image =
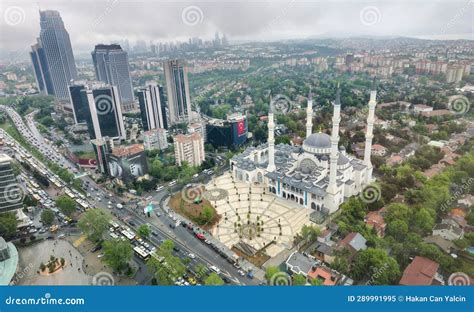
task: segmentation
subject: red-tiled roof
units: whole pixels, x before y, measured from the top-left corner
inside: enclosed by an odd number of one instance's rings
[[[431,285],[434,277],[437,272],[439,267],[438,263],[424,257],[416,256],[412,262],[407,266],[401,279],[399,283],[401,285]]]

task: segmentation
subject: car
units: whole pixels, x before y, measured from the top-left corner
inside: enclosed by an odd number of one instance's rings
[[[220,269],[215,266],[210,266],[210,269],[215,272],[215,273],[220,274]]]
[[[94,253],[102,249],[102,246],[101,245],[97,245],[91,249],[90,250],[91,253]]]
[[[153,232],[152,230],[151,235],[156,237],[157,235],[158,237],[158,233],[154,231]]]
[[[173,229],[177,228],[175,227],[177,226],[173,223],[169,224],[169,227]]]
[[[197,233],[196,236],[197,238],[201,240],[205,240],[205,236],[201,233]]]
[[[179,252],[181,250],[176,246],[174,246],[173,249],[175,252]]]
[[[101,258],[104,257],[104,254],[102,253],[98,255],[97,258]]]
[[[238,270],[238,274],[241,276],[245,276],[247,274],[242,270]]]
[[[161,217],[161,215],[159,211],[156,211],[156,215],[157,217]]]
[[[188,256],[189,258],[194,259],[197,257],[192,253],[189,253]]]
[[[193,178],[196,178],[200,175],[198,174],[197,173],[193,175]]]
[[[59,239],[64,239],[66,237],[65,234],[61,234],[56,237]]]

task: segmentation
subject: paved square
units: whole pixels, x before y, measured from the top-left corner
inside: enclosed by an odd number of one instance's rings
[[[250,184],[239,182],[234,182],[229,172],[212,180],[206,187],[205,197],[211,202],[222,217],[220,222],[213,230],[213,235],[230,248],[241,241],[258,250],[274,241],[276,242],[266,249],[266,253],[271,257],[275,256],[286,248],[291,248],[294,237],[301,229],[304,224],[310,224],[309,216],[312,211],[285,200],[278,198],[269,192],[265,192],[265,185],[256,183]]]

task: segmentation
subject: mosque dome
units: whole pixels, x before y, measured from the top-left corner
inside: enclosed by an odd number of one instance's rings
[[[304,140],[303,144],[303,148],[306,152],[314,154],[328,154],[330,153],[331,145],[331,137],[327,134],[319,132],[320,133],[315,133],[310,135],[309,137]]]

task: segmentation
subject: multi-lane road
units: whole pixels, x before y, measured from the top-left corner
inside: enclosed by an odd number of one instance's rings
[[[191,258],[190,268],[201,262],[207,267],[214,266],[219,268],[222,276],[228,283],[237,284],[257,284],[261,281],[241,275],[243,269],[230,263],[208,244],[201,241],[194,236],[193,232],[184,227],[180,226],[173,228],[169,226],[176,223],[175,217],[162,211],[159,218],[155,212],[149,217],[144,215],[142,208],[136,204],[125,204],[121,210],[117,208],[117,203],[124,203],[123,199],[97,185],[94,180],[87,176],[80,177],[83,183],[85,192],[90,194],[89,203],[93,207],[109,211],[120,220],[126,223],[130,227],[136,229],[143,224],[149,225],[154,234],[150,238],[151,243],[157,247],[165,239],[172,239],[177,247],[176,255],[182,258]],[[45,140],[36,126],[33,112],[26,116],[27,125],[25,125],[20,115],[10,107],[3,107],[13,121],[15,126],[23,137],[46,158],[75,173],[79,172],[76,165],[72,163],[57,150],[49,140]],[[161,209],[160,204],[165,197],[169,196],[168,189],[152,194],[156,209]],[[194,180],[206,179],[205,173],[201,175]],[[251,270],[256,269],[248,264],[244,269]],[[39,159],[34,160],[39,163]]]

